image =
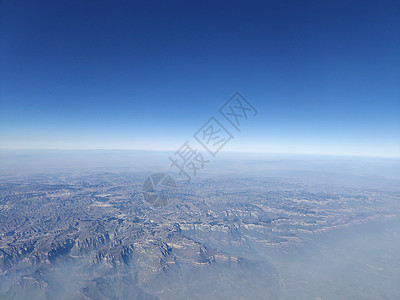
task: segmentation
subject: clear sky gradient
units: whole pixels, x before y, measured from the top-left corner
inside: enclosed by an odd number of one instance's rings
[[[226,148],[227,151],[340,154],[384,156],[400,156],[400,1],[167,1],[3,1],[1,2],[0,41],[0,149],[48,148],[53,149],[177,149],[201,127],[235,91],[239,90],[258,110],[257,118],[249,121]]]

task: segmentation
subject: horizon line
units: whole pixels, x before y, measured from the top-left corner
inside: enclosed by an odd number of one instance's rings
[[[220,153],[239,154],[249,154],[282,155],[316,156],[344,157],[374,158],[400,159],[400,155],[387,155],[365,154],[338,153],[307,152],[287,152],[265,151],[238,151],[226,150]],[[174,149],[153,149],[113,148],[0,148],[0,152],[35,151],[96,151],[130,151],[153,152],[174,152],[178,150]],[[203,150],[198,152],[202,152],[206,153],[207,152]]]

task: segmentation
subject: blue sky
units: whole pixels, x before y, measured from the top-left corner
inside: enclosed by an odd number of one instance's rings
[[[388,156],[400,156],[400,3],[396,1],[157,1],[1,1],[0,33],[0,149],[130,149],[175,150],[191,137],[219,108],[238,89],[258,110],[258,116],[246,123],[242,131],[226,147],[225,151],[240,151]]]

